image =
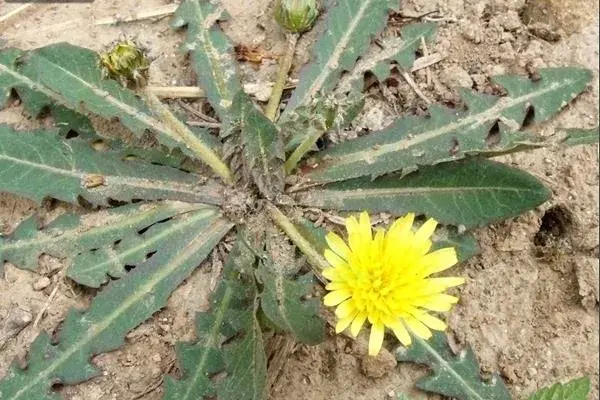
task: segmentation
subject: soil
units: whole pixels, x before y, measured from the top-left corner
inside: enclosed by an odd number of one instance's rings
[[[514,397],[520,399],[549,384],[588,374],[592,383],[591,399],[598,399],[598,312],[598,203],[598,145],[565,149],[546,149],[502,157],[502,161],[529,171],[548,185],[555,196],[548,203],[517,218],[476,231],[482,253],[453,271],[468,278],[460,293],[461,301],[449,316],[449,333],[459,347],[472,346],[484,372],[500,371]],[[453,86],[462,85],[485,91],[489,76],[506,72],[524,74],[543,66],[579,65],[594,70],[593,87],[573,102],[556,119],[533,129],[543,135],[552,134],[556,128],[591,127],[598,125],[598,1],[592,0],[409,0],[403,2],[395,22],[409,20],[400,16],[427,15],[440,21],[439,35],[429,51],[441,53],[443,60],[412,75],[426,97],[433,101],[456,105],[460,101]],[[94,357],[103,375],[78,385],[57,388],[66,400],[161,399],[163,375],[177,372],[173,345],[178,341],[194,339],[193,315],[209,307],[207,299],[218,270],[218,262],[205,262],[171,297],[166,308],[127,335],[126,345],[116,351]],[[100,51],[122,34],[137,36],[155,58],[150,69],[150,85],[194,85],[194,74],[178,48],[183,35],[168,29],[169,18],[107,26],[92,25],[93,20],[166,5],[164,0],[98,0],[87,4],[37,4],[1,25],[0,36],[11,46],[31,48],[63,41]],[[376,360],[364,360],[365,346],[341,336],[330,336],[326,343],[313,347],[294,345],[278,376],[272,379],[271,399],[392,399],[401,391],[417,398],[441,399],[415,390],[414,381],[426,373],[426,368],[405,364],[397,366],[389,353]],[[37,274],[6,265],[0,288],[0,376],[4,375],[12,359],[22,363],[28,347],[41,330],[55,330],[70,307],[87,308],[92,295],[62,277],[60,261],[45,258]],[[281,54],[285,45],[284,35],[271,18],[273,0],[222,0],[232,19],[221,25],[237,45],[260,46],[271,54]],[[424,112],[424,103],[397,73],[384,85],[373,85],[368,105],[355,127],[371,131],[385,125],[398,114]],[[0,194],[0,230],[7,234],[32,212],[49,219],[72,207],[55,201],[39,205],[12,195]],[[242,68],[247,89],[265,88],[274,80],[277,62],[266,58],[261,65],[245,63]],[[29,119],[17,104],[0,111],[0,120],[25,128],[45,123]],[[311,57],[308,50],[316,34],[315,30],[301,38],[294,71]],[[19,6],[0,1],[0,16]]]

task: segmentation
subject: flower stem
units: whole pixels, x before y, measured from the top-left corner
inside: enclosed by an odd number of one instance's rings
[[[284,165],[285,171],[288,175],[292,172],[305,154],[310,151],[319,138],[324,134],[325,130],[315,128],[311,128],[309,134],[305,136],[301,143],[300,143],[286,161]]]
[[[279,66],[277,78],[272,90],[270,98],[265,110],[265,114],[270,120],[274,121],[275,119],[289,71],[290,70],[295,52],[297,42],[299,35],[294,33],[287,34],[287,48],[283,60]]]
[[[266,208],[274,222],[286,233],[289,238],[302,252],[307,258],[308,263],[311,265],[313,273],[323,284],[327,283],[326,279],[322,276],[321,272],[324,268],[328,268],[329,264],[326,260],[310,243],[300,232],[288,217],[280,211],[277,207],[268,202]]]
[[[232,173],[228,167],[214,151],[203,142],[177,118],[173,114],[165,105],[163,105],[155,94],[145,89],[144,92],[148,105],[161,119],[166,129],[170,132],[173,137],[187,147],[196,154],[198,158],[206,164],[227,183],[233,183]]]

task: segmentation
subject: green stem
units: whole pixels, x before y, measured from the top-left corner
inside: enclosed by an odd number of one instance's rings
[[[201,161],[205,163],[228,184],[233,183],[233,177],[229,168],[213,150],[205,144],[177,118],[172,113],[165,105],[161,103],[157,96],[151,92],[145,89],[144,93],[149,105],[151,109],[159,115],[166,128],[170,130],[178,138],[181,143],[193,151]]]
[[[305,154],[309,152],[313,147],[316,142],[325,132],[325,130],[315,129],[317,128],[311,128],[311,131],[296,148],[286,161],[284,165],[285,170],[288,175],[294,170]]]
[[[289,71],[290,70],[295,52],[297,42],[299,35],[295,33],[291,33],[287,35],[287,48],[283,60],[279,66],[277,78],[272,90],[270,98],[265,110],[265,114],[270,120],[274,121],[275,119]]]
[[[286,233],[289,238],[301,251],[307,258],[308,263],[310,264],[315,275],[324,285],[328,281],[322,276],[321,272],[324,268],[328,268],[329,264],[325,258],[320,254],[300,232],[287,216],[282,213],[277,207],[268,202],[266,208],[274,222]]]

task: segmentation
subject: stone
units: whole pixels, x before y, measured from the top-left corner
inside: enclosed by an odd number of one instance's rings
[[[33,282],[32,286],[35,291],[40,291],[46,288],[51,284],[51,280],[48,277],[44,276]]]

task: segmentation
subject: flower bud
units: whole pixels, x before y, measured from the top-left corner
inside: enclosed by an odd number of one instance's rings
[[[137,87],[144,86],[147,81],[147,75],[150,62],[144,51],[131,40],[123,40],[118,42],[108,51],[100,54],[100,63],[105,77],[117,80],[125,87],[132,83]]]
[[[279,25],[288,30],[294,33],[301,33],[310,30],[314,24],[318,16],[319,12],[316,0],[277,0],[275,8],[275,18]]]

